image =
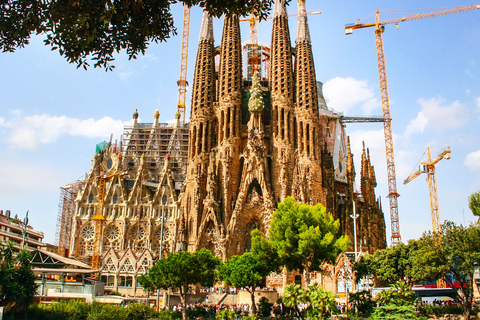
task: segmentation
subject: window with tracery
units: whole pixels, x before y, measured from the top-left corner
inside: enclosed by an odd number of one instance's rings
[[[93,251],[93,242],[95,234],[94,227],[91,225],[87,225],[85,226],[84,226],[80,233],[80,246],[81,250],[80,255],[83,256],[91,255]]]
[[[146,231],[144,227],[136,225],[131,228],[129,234],[129,241],[130,247],[134,250],[140,250],[146,248],[145,238],[146,236]]]
[[[128,273],[134,273],[134,268],[132,264],[130,259],[126,259],[123,264],[120,270],[121,272]]]
[[[162,255],[168,254],[171,250],[171,244],[172,234],[168,227],[164,227],[163,234],[163,246]],[[153,249],[158,253],[159,253],[161,241],[161,228],[158,228],[155,234],[155,236],[153,244]]]
[[[118,227],[116,226],[108,226],[104,233],[104,247],[105,249],[110,248],[114,248],[112,249],[119,250],[120,248],[120,231]]]
[[[87,240],[93,240],[95,234],[94,227],[91,225],[87,225],[82,229],[81,234],[82,239]]]
[[[117,268],[112,258],[108,258],[106,262],[104,264],[102,269],[106,272],[116,272]]]

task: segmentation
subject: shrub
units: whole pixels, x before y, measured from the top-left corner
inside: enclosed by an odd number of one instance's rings
[[[92,306],[91,310],[87,317],[87,320],[128,320],[128,311],[123,308],[116,306],[94,303]]]
[[[351,304],[352,302],[353,307],[352,314],[357,313],[362,316],[369,316],[373,311],[376,304],[372,297],[371,293],[368,291],[360,291],[356,293],[351,293],[349,296],[349,300]]]
[[[390,290],[383,290],[377,295],[376,300],[378,303],[386,305],[393,304],[399,306],[408,306],[414,304],[420,300],[414,291],[403,281],[400,281],[391,286]]]
[[[391,304],[388,305],[377,307],[370,318],[372,320],[426,320],[426,317],[417,315],[415,307],[411,305],[409,306],[400,306]]]
[[[52,313],[57,314],[63,316],[63,319],[74,320],[86,320],[88,315],[91,311],[92,305],[85,302],[81,300],[63,300],[57,303],[54,303],[48,306],[45,306],[46,309],[50,309]]]
[[[223,308],[217,312],[215,319],[218,320],[234,320],[236,316],[236,313],[233,311],[227,308]]]
[[[262,297],[259,302],[258,304],[258,308],[257,313],[260,317],[270,317],[273,305],[274,304],[270,303],[266,297]]]
[[[157,317],[158,316],[158,312],[153,308],[146,304],[138,303],[131,303],[127,309],[126,307],[128,318],[130,320],[135,320],[152,319]]]
[[[454,305],[450,306],[446,305],[446,306],[425,305],[422,305],[422,309],[425,314],[429,315],[442,316],[446,314],[463,314],[463,307]]]
[[[182,313],[178,311],[166,310],[161,310],[158,314],[158,319],[161,320],[173,320],[182,319]]]

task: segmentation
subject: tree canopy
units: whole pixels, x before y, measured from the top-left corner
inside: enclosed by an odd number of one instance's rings
[[[114,54],[125,50],[130,59],[135,59],[138,54],[144,54],[151,42],[157,43],[164,41],[176,34],[176,29],[171,11],[171,4],[182,3],[189,6],[199,6],[205,9],[214,17],[225,15],[237,14],[243,16],[253,12],[263,20],[272,7],[273,0],[107,0],[6,0],[0,2],[0,50],[4,52],[12,52],[27,45],[32,34],[42,34],[46,36],[45,43],[51,46],[70,62],[86,69],[89,65],[88,59],[94,61],[94,67],[101,67],[110,70],[114,67],[111,63],[114,59]]]
[[[465,318],[469,317],[471,311],[474,285],[474,273],[480,262],[480,225],[465,226],[446,221],[442,226],[441,231],[437,233],[427,232],[418,240],[412,240],[406,245],[401,243],[383,250],[379,250],[372,254],[365,255],[354,265],[357,280],[367,275],[372,275],[397,287],[411,287],[415,282],[437,280],[444,280],[447,286],[455,290],[462,301]]]
[[[477,225],[466,226],[458,225],[453,222],[446,221],[442,226],[440,233],[438,237],[429,232],[424,235],[419,241],[420,245],[416,255],[419,275],[425,278],[431,278],[444,279],[448,287],[452,288],[458,292],[464,308],[464,315],[469,318],[472,306],[474,282],[474,273],[480,262],[480,227]],[[454,285],[454,282],[458,282],[459,286]]]
[[[35,283],[36,278],[31,269],[31,265],[29,260],[31,257],[30,253],[24,248],[15,256],[14,253],[14,243],[9,241],[6,245],[0,242],[0,305],[13,312],[22,310],[33,302],[37,286]]]
[[[472,211],[473,215],[478,216],[480,220],[480,191],[476,191],[470,195],[468,199],[469,205],[470,210]]]
[[[255,288],[259,285],[263,278],[269,274],[264,272],[264,269],[260,260],[259,262],[251,252],[246,252],[240,256],[233,256],[218,267],[218,279],[225,281],[226,285],[230,285],[236,288],[245,288],[250,293],[251,297],[252,306],[251,310],[252,314],[256,314],[255,292]]]
[[[287,197],[283,202],[278,205],[278,209],[275,210],[269,231],[269,240],[272,246],[278,253],[281,264],[285,266],[290,270],[302,270],[306,271],[306,275],[313,271],[319,271],[321,266],[325,262],[334,262],[340,253],[346,251],[350,243],[348,236],[339,236],[339,228],[340,224],[338,220],[334,220],[333,215],[327,212],[325,207],[320,204],[314,206],[297,203],[293,197]],[[305,279],[308,285],[309,279]]]
[[[184,251],[169,254],[167,258],[161,259],[149,270],[148,274],[141,276],[138,281],[145,289],[150,290],[175,288],[179,289],[181,301],[183,306],[182,311],[184,320],[186,317],[186,293],[188,292],[189,286],[198,284],[205,287],[211,287],[215,282],[215,271],[216,267],[220,262],[218,258],[214,256],[208,249],[203,248],[195,253]]]
[[[252,308],[252,314],[256,313],[255,293],[255,289],[260,283],[262,279],[278,269],[278,257],[268,241],[262,237],[260,231],[256,229],[252,231],[252,252],[246,252],[240,256],[233,256],[222,264],[218,266],[218,271],[217,275],[219,279],[236,288],[244,288],[251,294]]]
[[[414,240],[410,240],[408,244],[399,243],[399,244],[380,250],[378,250],[371,254],[362,255],[359,260],[355,263],[354,268],[357,279],[361,279],[367,276],[375,276],[378,280],[383,281],[390,285],[392,285],[399,281],[403,281],[410,286],[412,286],[414,282],[419,280],[415,262],[415,253],[417,249],[417,242]]]

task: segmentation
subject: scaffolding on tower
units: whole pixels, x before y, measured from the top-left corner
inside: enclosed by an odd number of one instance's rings
[[[75,200],[80,190],[84,185],[84,181],[78,180],[65,186],[60,188],[60,198],[58,210],[55,239],[55,245],[63,249],[70,249],[70,237],[72,229],[72,223],[75,212]]]

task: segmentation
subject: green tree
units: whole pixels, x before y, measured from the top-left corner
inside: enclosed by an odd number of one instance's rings
[[[476,268],[480,262],[480,227],[477,225],[465,226],[446,221],[442,226],[439,236],[428,232],[418,241],[419,247],[415,259],[418,266],[416,269],[420,276],[426,279],[444,279],[449,287],[453,288],[459,295],[463,305],[465,318],[469,319],[472,306],[474,282],[474,273]],[[460,286],[454,286],[454,281],[459,282]]]
[[[299,304],[305,302],[305,297],[306,298],[304,291],[301,287],[301,286],[297,284],[295,285],[287,285],[284,290],[284,292],[281,299],[283,304],[287,307],[295,310],[298,316],[302,319],[304,319],[303,315],[299,308]]]
[[[10,241],[6,245],[0,242],[0,305],[5,307],[6,311],[17,312],[27,307],[33,302],[37,286],[35,283],[36,278],[32,271],[30,261],[31,255],[25,248],[21,249],[18,255],[14,256],[14,243]]]
[[[427,318],[423,316],[419,316],[416,311],[415,306],[410,305],[408,306],[384,305],[386,306],[381,306],[376,308],[374,312],[370,318],[372,320],[426,320]]]
[[[352,304],[354,313],[362,316],[367,317],[372,313],[375,307],[376,303],[373,299],[370,291],[365,290],[352,293],[349,294],[349,302]]]
[[[261,250],[262,245],[268,246],[267,242],[261,239],[259,232],[254,230],[252,233],[252,246],[257,247],[255,251],[250,252],[246,252],[240,256],[233,256],[222,264],[218,266],[218,270],[217,275],[220,280],[225,281],[226,284],[238,288],[244,288],[250,293],[252,306],[251,311],[252,314],[256,314],[255,289],[260,283],[262,279],[278,268],[273,257],[269,256],[268,251]]]
[[[306,293],[305,293],[309,306],[306,310],[309,319],[322,319],[327,318],[333,313],[337,310],[336,305],[335,296],[331,292],[320,286],[316,283],[310,284]]]
[[[408,284],[403,281],[399,281],[389,287],[391,288],[387,290],[382,290],[376,297],[376,301],[381,304],[387,305],[406,306],[413,305],[419,299],[415,292],[411,288]]]
[[[480,220],[480,191],[476,191],[470,195],[468,199],[469,205],[470,210],[472,211],[473,215],[478,216]]]
[[[148,290],[175,288],[179,289],[182,308],[182,316],[184,320],[187,319],[187,293],[189,286],[199,284],[205,287],[211,287],[215,281],[215,269],[220,261],[208,250],[204,248],[194,253],[183,251],[169,254],[167,258],[159,260],[149,271],[147,275],[142,275],[139,279],[139,283]]]
[[[329,317],[332,313],[336,311],[336,303],[334,295],[329,291],[315,283],[313,283],[308,286],[307,290],[302,289],[299,285],[287,285],[281,299],[284,305],[295,310],[299,318],[304,319],[305,314],[308,319],[323,319]],[[307,307],[300,310],[299,305],[301,303]]]
[[[259,301],[258,305],[258,316],[263,317],[269,317],[271,316],[272,308],[274,304],[269,302],[269,301],[266,297],[262,297]]]
[[[233,14],[246,15],[252,12],[264,19],[271,8],[273,0],[107,0],[6,0],[0,2],[0,50],[4,52],[11,52],[28,44],[32,33],[46,35],[45,43],[52,46],[52,50],[56,50],[71,63],[75,63],[79,67],[88,68],[88,58],[93,61],[95,67],[102,67],[109,71],[113,68],[111,64],[114,54],[125,50],[131,60],[139,54],[144,54],[150,43],[156,43],[164,41],[176,34],[176,30],[171,12],[171,4],[182,3],[191,6],[197,5],[207,10],[212,16],[219,17],[224,14]]]
[[[355,263],[354,268],[355,274],[357,279],[361,279],[369,275],[373,275],[379,280],[387,282],[390,285],[394,284],[399,281],[403,281],[410,286],[412,286],[414,282],[421,279],[416,271],[416,265],[414,259],[418,246],[417,241],[411,239],[408,244],[399,243],[399,244],[380,250],[375,251],[373,254],[365,254]]]
[[[334,262],[340,253],[345,251],[348,247],[350,243],[347,235],[339,236],[339,229],[340,225],[339,220],[334,220],[333,216],[327,212],[325,207],[320,204],[314,206],[297,203],[293,197],[287,197],[283,202],[278,205],[278,209],[275,210],[269,231],[269,240],[273,248],[277,251],[281,264],[287,267],[288,270],[296,270],[305,271],[305,282],[308,287],[309,280],[309,273],[315,271],[319,271],[321,266],[325,262]]]

